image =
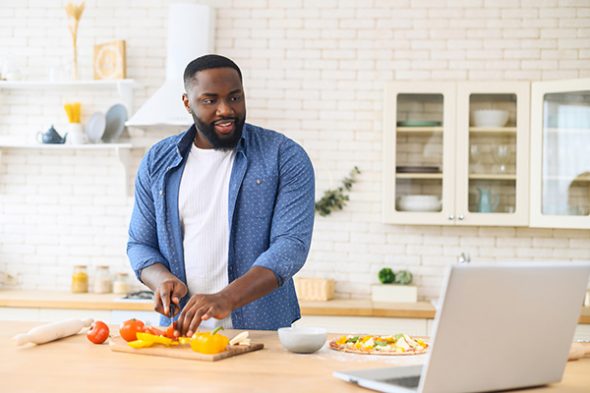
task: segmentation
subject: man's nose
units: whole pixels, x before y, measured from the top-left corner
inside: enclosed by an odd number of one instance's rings
[[[219,104],[217,107],[217,115],[222,116],[229,116],[234,114],[234,111],[231,105],[225,100],[221,100],[220,99]]]

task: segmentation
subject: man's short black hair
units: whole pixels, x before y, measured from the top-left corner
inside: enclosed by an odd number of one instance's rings
[[[241,82],[242,80],[242,74],[237,64],[228,58],[220,55],[212,54],[208,54],[191,61],[184,70],[184,81],[185,89],[188,89],[190,82],[197,72],[208,69],[219,68],[232,68],[237,71]]]

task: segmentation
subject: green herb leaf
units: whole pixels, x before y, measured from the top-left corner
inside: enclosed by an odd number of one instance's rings
[[[315,203],[315,211],[321,216],[326,216],[330,214],[335,210],[342,210],[343,208],[349,200],[349,196],[345,194],[345,191],[350,191],[353,185],[356,181],[356,176],[362,172],[355,166],[351,171],[348,177],[344,178],[342,181],[342,186],[335,189],[325,191],[321,199]]]

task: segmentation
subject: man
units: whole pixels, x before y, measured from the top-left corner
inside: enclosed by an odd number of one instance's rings
[[[206,55],[189,62],[184,74],[185,93],[182,98],[185,108],[193,117],[194,125],[181,134],[166,138],[153,146],[141,162],[136,179],[134,208],[129,229],[128,255],[138,278],[155,292],[155,310],[162,314],[161,323],[164,327],[177,315],[177,334],[191,336],[201,324],[210,328],[218,325],[242,329],[275,329],[289,325],[301,316],[291,277],[303,266],[310,247],[314,215],[314,177],[312,164],[303,149],[293,141],[278,133],[245,123],[246,110],[241,71],[232,60],[218,55]]]

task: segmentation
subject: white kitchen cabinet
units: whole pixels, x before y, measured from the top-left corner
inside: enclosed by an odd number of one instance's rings
[[[590,79],[538,82],[532,83],[531,112],[531,183],[530,226],[536,227],[590,229]]]
[[[528,226],[529,118],[529,84],[525,82],[393,82],[388,85],[385,94],[384,119],[384,222],[399,224],[411,224],[517,226]],[[474,123],[473,113],[477,110],[500,110],[506,117],[506,122],[481,126]]]

